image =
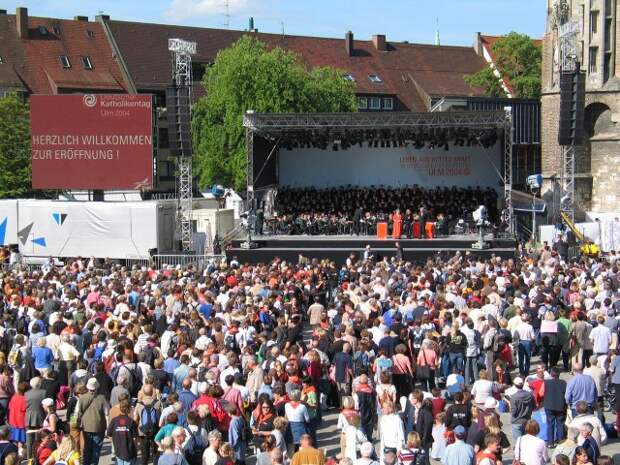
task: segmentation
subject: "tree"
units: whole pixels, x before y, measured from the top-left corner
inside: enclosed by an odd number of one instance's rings
[[[28,104],[14,94],[10,94],[0,99],[0,198],[16,198],[25,196],[32,192],[31,185],[31,168],[30,137],[29,108]]]
[[[246,156],[245,133],[242,123],[246,111],[283,113],[288,112],[339,112],[356,111],[356,101],[353,84],[343,78],[343,72],[332,68],[306,69],[295,53],[277,48],[269,50],[265,44],[250,36],[244,36],[229,48],[220,51],[213,63],[207,70],[203,82],[207,94],[195,104],[193,110],[193,128],[195,143],[196,165],[201,187],[217,183],[232,186],[237,189],[244,189],[246,184]]]
[[[519,98],[539,98],[541,93],[541,77],[542,55],[541,47],[536,47],[528,35],[513,32],[498,39],[491,47],[496,58],[495,66],[500,74],[508,80],[513,90],[513,96]],[[465,81],[470,85],[484,88],[486,95],[496,97],[505,96],[500,80],[490,67],[486,67],[477,73],[465,76]]]

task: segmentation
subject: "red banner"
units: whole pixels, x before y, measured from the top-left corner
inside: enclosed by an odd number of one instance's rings
[[[152,95],[97,94],[73,95],[33,95],[30,99],[31,123],[32,183],[34,189],[97,189],[108,190],[115,189],[136,190],[152,188],[153,174]]]

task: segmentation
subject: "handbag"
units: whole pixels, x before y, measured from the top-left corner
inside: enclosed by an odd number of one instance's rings
[[[425,350],[421,348],[424,362],[424,365],[419,365],[416,370],[416,378],[421,379],[425,380],[429,379],[431,375],[427,360],[426,361]]]

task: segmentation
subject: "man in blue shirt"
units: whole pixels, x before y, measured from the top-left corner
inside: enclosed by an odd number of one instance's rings
[[[225,409],[230,418],[230,422],[228,432],[228,440],[234,452],[235,461],[235,465],[241,465],[245,464],[245,460],[247,448],[247,441],[245,433],[245,420],[240,416],[236,405],[232,404],[227,404]]]
[[[192,383],[191,379],[185,378],[182,383],[183,389],[179,391],[178,396],[179,394],[179,401],[183,407],[183,411],[186,413],[190,411],[194,402],[198,398],[191,392]]]
[[[573,412],[573,416],[576,416],[576,411],[575,406],[578,401],[586,401],[591,412],[597,401],[597,389],[593,378],[582,373],[583,368],[580,363],[574,363],[573,366],[574,377],[569,382],[567,386],[565,397],[566,402]]]
[[[173,391],[178,391],[182,386],[184,381],[188,376],[190,368],[189,365],[189,357],[187,354],[183,354],[180,359],[181,364],[175,369],[172,378],[172,387]]]
[[[459,425],[454,428],[455,442],[447,446],[441,459],[442,465],[474,465],[475,461],[475,454],[472,446],[464,442],[464,438],[466,437],[466,429],[461,425]]]
[[[338,352],[334,357],[335,373],[335,380],[337,385],[339,402],[342,408],[342,397],[350,395],[350,383],[353,377],[353,360],[350,354],[351,346],[348,342],[343,345],[342,352]]]

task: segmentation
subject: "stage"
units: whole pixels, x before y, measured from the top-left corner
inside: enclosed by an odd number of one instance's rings
[[[342,265],[352,253],[361,258],[367,244],[370,245],[373,254],[380,259],[386,256],[391,257],[396,253],[395,243],[399,242],[403,250],[404,260],[421,263],[428,259],[439,255],[443,257],[453,256],[457,251],[485,258],[495,255],[504,258],[511,258],[515,256],[517,244],[513,238],[492,238],[491,234],[484,237],[491,247],[483,250],[472,249],[472,245],[479,237],[474,234],[427,239],[378,239],[374,236],[353,236],[349,235],[331,236],[256,236],[251,239],[259,246],[254,249],[241,249],[242,239],[233,240],[232,247],[225,251],[229,260],[235,256],[240,263],[266,263],[277,257],[290,262],[297,262],[299,254],[311,259],[315,258],[332,260]]]

